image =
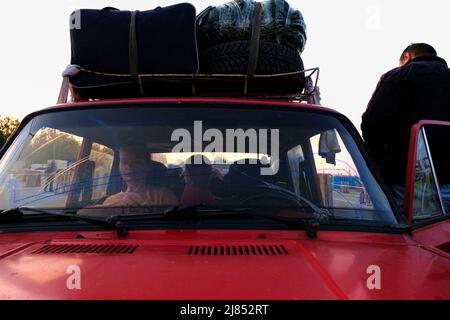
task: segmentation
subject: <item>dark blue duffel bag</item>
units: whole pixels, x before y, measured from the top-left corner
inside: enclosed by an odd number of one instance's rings
[[[71,79],[71,84],[77,89],[78,93],[86,98],[101,98],[117,94],[119,89],[121,95],[136,95],[133,91],[140,88],[135,85],[139,74],[194,74],[199,72],[199,55],[197,49],[196,29],[195,22],[196,16],[195,7],[187,2],[166,7],[159,7],[153,10],[143,11],[123,11],[113,8],[105,8],[101,10],[83,9],[76,12],[71,16],[71,36],[72,54],[71,63],[80,67],[82,71]]]

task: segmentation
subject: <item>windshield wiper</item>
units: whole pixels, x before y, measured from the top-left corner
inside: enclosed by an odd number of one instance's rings
[[[198,220],[211,218],[216,219],[224,218],[227,219],[238,216],[257,217],[274,221],[298,228],[305,229],[309,237],[315,238],[320,225],[316,215],[312,218],[296,220],[279,217],[271,215],[262,214],[251,208],[236,208],[201,205],[186,205],[184,206],[176,206],[170,207],[162,212],[137,214],[117,215],[110,216],[111,219],[126,221],[160,220],[173,221]]]
[[[96,225],[116,230],[118,237],[122,237],[127,236],[128,232],[121,221],[119,220],[119,216],[101,217],[94,217],[83,215],[78,215],[76,210],[71,211],[67,211],[64,213],[58,212],[54,212],[47,210],[40,209],[27,207],[19,207],[5,210],[0,213],[0,219],[6,218],[20,218],[26,216],[25,212],[30,212],[37,213],[49,216],[63,217],[80,220]]]
[[[320,226],[319,222],[316,218],[310,219],[293,220],[270,215],[262,214],[251,208],[226,208],[202,205],[193,205],[191,206],[178,206],[167,209],[163,215],[159,215],[159,219],[175,220],[182,219],[180,220],[189,219],[199,219],[211,217],[215,218],[219,217],[228,217],[238,215],[242,215],[267,219],[271,220],[299,228],[305,228],[308,236],[312,238],[317,237],[317,232]]]
[[[328,210],[324,208],[320,208],[320,207],[316,205],[311,201],[306,198],[291,191],[280,187],[270,183],[266,183],[275,190],[289,194],[296,198],[297,201],[301,201],[302,202],[309,206],[312,210],[314,212],[315,218],[319,220],[326,219],[333,217],[333,214]]]

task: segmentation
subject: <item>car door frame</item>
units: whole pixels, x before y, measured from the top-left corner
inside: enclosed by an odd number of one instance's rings
[[[446,212],[442,206],[441,208],[444,214],[418,222],[414,222],[413,215],[414,194],[416,169],[417,149],[420,134],[425,126],[446,126],[450,127],[450,122],[431,120],[423,120],[415,124],[411,129],[408,157],[406,184],[404,202],[404,213],[407,218],[410,231],[414,238],[421,244],[431,248],[437,248],[445,252],[450,258],[450,251],[442,248],[450,248],[450,237],[447,236],[450,234],[450,212]],[[428,145],[427,146],[427,152],[429,156],[437,189],[439,194],[440,205],[443,206],[440,192],[438,182],[435,175],[434,166]]]

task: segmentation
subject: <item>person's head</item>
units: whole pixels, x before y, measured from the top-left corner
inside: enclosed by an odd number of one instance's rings
[[[148,150],[145,146],[122,146],[119,151],[120,156],[119,169],[122,178],[128,185],[133,184],[142,184],[146,182],[147,176],[150,169],[150,154]]]
[[[399,60],[400,67],[404,65],[413,59],[417,57],[426,56],[437,56],[437,52],[436,51],[431,45],[424,43],[416,43],[409,45],[403,52]]]
[[[208,158],[200,155],[194,155],[189,158],[186,162],[184,175],[186,183],[190,183],[199,186],[203,186],[208,189],[210,178],[211,180],[212,169]]]

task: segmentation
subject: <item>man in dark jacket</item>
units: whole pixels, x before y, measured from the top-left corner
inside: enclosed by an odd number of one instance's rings
[[[420,43],[410,45],[405,49],[400,58],[400,67],[393,69],[382,76],[363,116],[361,127],[364,139],[372,156],[375,160],[388,183],[395,186],[404,186],[406,181],[406,171],[410,132],[413,125],[423,119],[450,121],[450,71],[445,60],[437,56],[435,49],[427,44]],[[436,135],[432,136],[430,131],[428,138],[440,185],[450,184],[450,152],[447,146],[450,141],[450,137],[446,137]]]

